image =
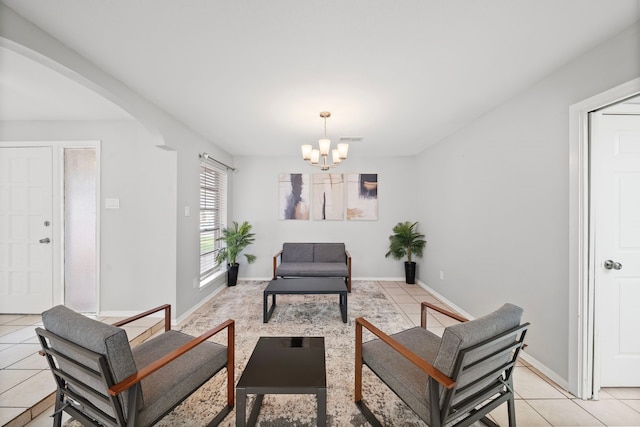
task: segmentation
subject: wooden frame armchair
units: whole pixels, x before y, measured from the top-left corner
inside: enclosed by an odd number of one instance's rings
[[[363,318],[356,318],[355,379],[355,403],[366,418],[374,427],[382,425],[363,401],[362,390],[362,369],[364,363],[374,373],[430,427],[453,426],[468,426],[479,420],[492,427],[498,426],[486,416],[495,408],[507,401],[508,407],[509,426],[516,426],[513,381],[513,370],[529,324],[520,324],[523,309],[511,304],[506,304],[489,315],[470,321],[463,317],[423,301],[421,305],[421,327],[412,328],[389,336]],[[442,338],[426,330],[426,309],[433,309],[463,323],[445,328]],[[378,337],[363,344],[363,327]]]
[[[218,425],[234,407],[234,354],[235,324],[233,320],[228,320],[197,337],[171,330],[171,305],[163,305],[111,325],[96,321],[63,306],[56,306],[42,314],[43,328],[35,329],[57,385],[54,418],[54,426],[61,426],[62,410],[85,425],[106,426],[148,426],[153,425],[221,370],[227,368],[227,404],[215,417],[209,425]],[[120,326],[164,310],[165,331],[134,348],[130,347],[126,333]],[[207,340],[223,330],[227,330],[227,347]]]

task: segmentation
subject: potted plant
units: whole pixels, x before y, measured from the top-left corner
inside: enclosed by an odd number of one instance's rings
[[[232,226],[223,229],[221,237],[215,240],[225,242],[225,246],[220,249],[215,258],[218,265],[226,261],[228,268],[228,286],[235,286],[237,282],[239,265],[237,259],[241,252],[248,246],[253,243],[255,234],[250,232],[252,227],[246,220],[240,225],[235,220]],[[248,263],[253,263],[256,258],[254,255],[244,254]]]
[[[405,267],[405,275],[406,283],[411,284],[415,284],[416,263],[412,261],[412,256],[421,257],[426,243],[425,236],[416,231],[418,222],[411,223],[408,221],[398,223],[393,228],[393,234],[389,236],[390,245],[385,257],[391,256],[395,259],[401,259],[406,256]]]

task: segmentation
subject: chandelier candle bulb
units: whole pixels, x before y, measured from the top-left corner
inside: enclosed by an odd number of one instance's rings
[[[312,145],[308,144],[304,145],[302,145],[301,148],[302,152],[303,160],[307,161],[311,160],[312,149]]]
[[[332,155],[333,163],[335,164],[339,164],[342,160],[339,155],[339,153],[338,149],[333,149],[332,151]]]
[[[311,164],[315,165],[318,164],[319,160],[320,152],[318,149],[313,149],[311,153],[311,161],[310,159]]]
[[[339,158],[342,160],[346,159],[347,158],[348,150],[349,147],[347,143],[340,143],[337,145],[337,149],[339,154]]]
[[[328,139],[324,138],[319,140],[319,142],[320,154],[323,156],[327,156],[329,152],[331,141]]]

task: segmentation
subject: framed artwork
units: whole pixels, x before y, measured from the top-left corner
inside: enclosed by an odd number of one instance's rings
[[[308,220],[310,211],[309,204],[310,199],[309,174],[291,173],[293,174],[279,174],[279,219],[284,220]]]
[[[344,178],[343,174],[322,173],[320,174],[313,174],[312,191],[313,203],[312,201],[313,220],[344,220]]]
[[[378,174],[347,174],[347,220],[378,220]]]

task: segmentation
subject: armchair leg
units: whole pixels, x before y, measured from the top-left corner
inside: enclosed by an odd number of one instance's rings
[[[63,396],[57,388],[56,393],[56,401],[54,409],[53,422],[53,427],[61,427],[62,416],[63,408],[64,410]]]
[[[516,425],[516,421],[515,402],[513,396],[511,396],[511,397],[507,402],[507,407],[508,417],[509,427],[515,427]]]

